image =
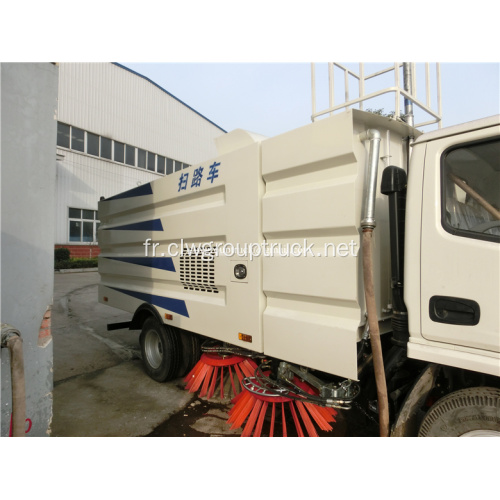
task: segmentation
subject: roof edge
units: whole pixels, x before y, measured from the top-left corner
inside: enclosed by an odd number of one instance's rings
[[[413,144],[427,142],[445,137],[475,130],[497,126],[500,124],[500,115],[493,115],[491,116],[458,124],[425,133],[416,140]]]
[[[144,79],[155,86],[168,95],[176,100],[183,105],[219,129],[226,134],[228,132],[218,125],[184,102],[171,93],[149,78],[121,64],[116,62],[111,62],[116,66],[138,76]]]

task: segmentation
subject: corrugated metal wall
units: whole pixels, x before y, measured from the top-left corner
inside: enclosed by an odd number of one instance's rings
[[[199,163],[216,155],[214,139],[225,132],[144,78],[111,63],[61,63],[60,70],[58,120],[104,136],[124,142],[190,164]]]
[[[146,79],[117,65],[109,63],[60,63],[58,121],[170,158],[192,165],[216,156],[215,138],[222,135],[224,131],[196,112]],[[58,148],[57,183],[56,243],[68,243],[68,207],[96,210],[100,196],[110,196],[162,176],[139,168],[104,160],[81,153]]]
[[[109,197],[160,177],[160,175],[142,169],[131,167],[82,154],[76,153],[58,148],[58,155],[64,155],[63,159],[57,161],[56,219],[56,243],[67,243],[69,238],[68,231],[68,207],[97,210],[97,204],[101,196]]]

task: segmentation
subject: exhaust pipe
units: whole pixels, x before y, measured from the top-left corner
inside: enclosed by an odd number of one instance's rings
[[[8,324],[1,324],[1,331],[0,344],[2,348],[6,347],[9,349],[11,370],[12,394],[12,437],[25,437],[26,413],[25,386],[23,349],[23,343],[20,332]]]
[[[360,134],[359,138],[362,142],[370,140],[370,147],[365,186],[364,207],[361,221],[364,286],[370,338],[377,391],[380,437],[389,437],[389,413],[387,389],[376,304],[373,275],[373,263],[372,246],[373,231],[376,225],[375,212],[376,188],[381,137],[379,131],[371,129]]]
[[[370,129],[364,132],[359,135],[361,142],[370,141],[370,148],[368,162],[368,168],[366,174],[364,201],[365,205],[363,211],[363,216],[361,222],[361,226],[363,229],[368,228],[374,229],[376,225],[375,220],[375,209],[377,174],[378,176],[378,163],[381,138],[380,132],[374,129]]]

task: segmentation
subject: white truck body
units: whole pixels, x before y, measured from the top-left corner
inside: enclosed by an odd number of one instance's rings
[[[477,239],[451,234],[442,226],[442,153],[460,144],[500,138],[500,117],[423,135],[403,122],[356,110],[349,110],[267,140],[237,129],[218,141],[218,157],[100,202],[99,207],[100,282],[99,302],[133,313],[144,303],[152,304],[166,324],[245,348],[295,364],[357,381],[358,377],[357,347],[366,325],[360,245],[360,222],[364,199],[369,144],[360,139],[362,133],[375,128],[381,133],[378,187],[384,167],[392,164],[409,171],[405,250],[405,297],[409,320],[408,357],[500,376],[499,294],[500,248],[495,238]],[[381,333],[391,330],[391,288],[388,201],[377,189],[374,266],[375,290]],[[434,296],[453,296],[475,300],[481,306],[481,317],[477,326],[438,323],[429,317],[429,300]],[[181,247],[193,245],[218,254],[189,253]],[[408,135],[416,138],[408,170]],[[487,182],[495,183],[498,197],[500,181],[498,169]],[[235,266],[245,265],[246,276],[235,277]]]

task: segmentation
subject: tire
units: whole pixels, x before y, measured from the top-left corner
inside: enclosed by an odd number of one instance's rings
[[[166,382],[176,377],[181,361],[180,356],[181,352],[179,339],[174,330],[166,326],[159,323],[155,317],[150,317],[144,322],[140,337],[140,342],[143,365],[147,374],[154,380],[160,382]]]
[[[500,389],[488,387],[476,387],[459,390],[444,397],[431,407],[420,426],[419,437],[452,437],[465,436],[469,437],[480,436],[500,436]]]
[[[193,333],[188,331],[181,330],[177,330],[180,339],[182,351],[181,361],[179,367],[177,374],[178,378],[184,377],[191,371],[200,358],[201,354],[201,343],[199,335]]]

